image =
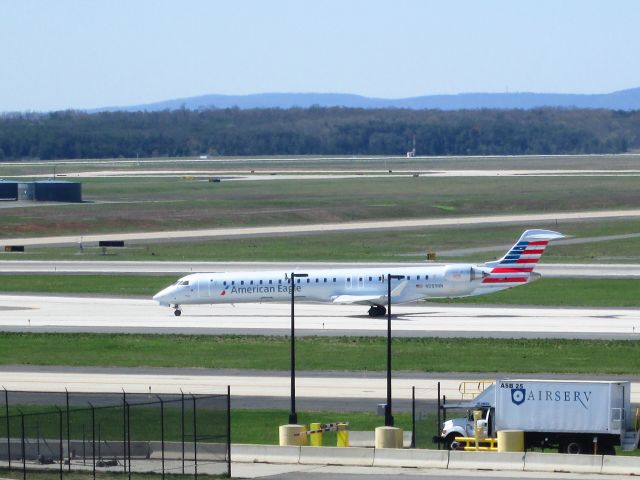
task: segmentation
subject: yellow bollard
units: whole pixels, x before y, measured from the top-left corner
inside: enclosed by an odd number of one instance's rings
[[[309,434],[309,446],[313,446],[318,447],[322,446],[323,442],[323,436],[322,431],[318,433],[313,433]],[[321,423],[311,423],[309,430],[312,431],[321,429]]]
[[[348,424],[344,423],[338,423],[337,428],[338,426],[337,435],[337,447],[349,447],[349,437]]]
[[[482,418],[482,411],[480,410],[474,410],[473,412],[474,426],[475,448],[477,451],[479,447],[478,440],[478,439],[482,437],[483,431],[483,430],[479,425],[479,423]]]

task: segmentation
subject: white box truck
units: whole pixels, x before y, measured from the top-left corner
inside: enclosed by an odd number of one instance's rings
[[[472,400],[455,404],[447,404],[442,407],[445,411],[455,407],[469,410],[465,418],[454,418],[444,422],[441,435],[437,440],[445,444],[446,448],[456,448],[455,437],[473,437],[477,426],[482,432],[479,436],[495,438],[499,430],[523,430],[525,448],[552,448],[564,453],[588,453],[615,454],[615,446],[620,445],[626,450],[636,449],[638,445],[637,419],[630,402],[630,381],[616,381],[514,380],[507,379],[496,381]],[[482,410],[482,419],[475,426],[473,416],[473,410]]]

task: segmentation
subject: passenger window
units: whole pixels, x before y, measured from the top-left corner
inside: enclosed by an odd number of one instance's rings
[[[417,280],[420,280],[420,275],[417,275],[416,279],[417,277]]]
[[[243,280],[239,283],[242,285],[244,285],[244,280]]]
[[[307,279],[307,283],[310,283],[310,279],[308,277]]]
[[[272,283],[272,280],[269,280],[269,285],[273,284]]]
[[[334,277],[333,279],[333,283],[335,283],[336,282],[336,278]]]
[[[370,282],[372,281],[372,277],[370,277],[368,278]]]
[[[324,278],[324,283],[327,283],[327,278]]]

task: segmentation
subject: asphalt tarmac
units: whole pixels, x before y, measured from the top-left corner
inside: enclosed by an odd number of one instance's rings
[[[151,299],[69,296],[0,295],[0,331],[76,332],[183,333],[218,334],[223,333],[285,335],[290,334],[290,305],[286,303],[199,305],[185,305],[181,317],[174,317],[172,309],[159,306]],[[640,339],[640,310],[633,308],[546,308],[491,306],[456,306],[423,303],[392,306],[394,336],[448,336],[526,338],[551,338]],[[368,317],[366,306],[352,305],[332,305],[296,303],[296,332],[300,335],[342,336],[347,335],[385,335],[387,326],[387,317]]]

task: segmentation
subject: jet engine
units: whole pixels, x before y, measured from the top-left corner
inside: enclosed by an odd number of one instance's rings
[[[490,270],[471,265],[451,265],[446,267],[444,277],[447,282],[471,282],[483,279],[490,275]]]

